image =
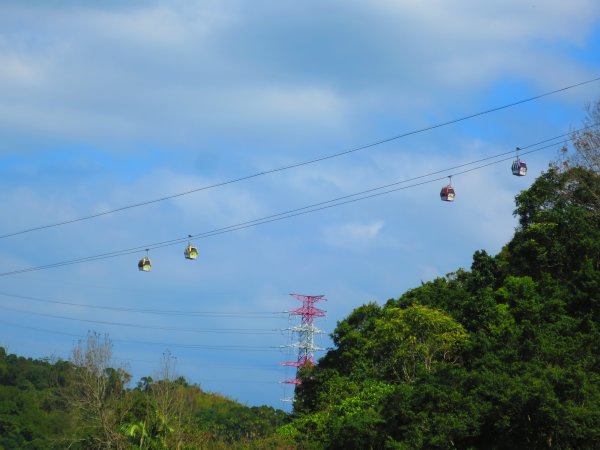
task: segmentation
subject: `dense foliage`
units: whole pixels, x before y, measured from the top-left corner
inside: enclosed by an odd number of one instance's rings
[[[63,429],[70,424],[66,406],[58,392],[64,387],[69,371],[69,364],[64,362],[58,362],[54,364],[44,360],[33,360],[6,353],[5,349],[0,346],[0,449],[20,449],[24,448],[33,449],[62,448],[54,443],[62,435]]]
[[[409,291],[381,307],[375,304],[362,305],[339,323],[332,336],[335,346],[316,366],[304,368],[294,407],[294,420],[280,429],[280,434],[293,438],[304,448],[358,449],[477,448],[598,448],[600,441],[600,212],[597,200],[600,193],[600,177],[591,169],[576,167],[561,171],[553,167],[516,198],[519,226],[513,238],[495,258],[480,250],[474,254],[471,271],[460,270]]]
[[[276,429],[284,423],[286,415],[283,411],[264,406],[248,407],[219,395],[203,392],[198,386],[190,385],[182,378],[155,381],[145,376],[134,389],[126,389],[122,381],[128,379],[127,373],[108,367],[101,373],[90,370],[91,366],[82,367],[69,362],[26,359],[6,352],[4,348],[0,347],[0,449],[155,449],[174,449],[285,448],[285,439],[274,434]],[[92,335],[91,341],[106,349],[101,340]],[[93,378],[93,383],[86,385]]]

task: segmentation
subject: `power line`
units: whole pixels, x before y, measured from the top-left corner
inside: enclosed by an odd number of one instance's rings
[[[200,383],[207,382],[230,383],[237,384],[243,383],[252,384],[279,384],[281,381],[274,380],[270,381],[260,380],[236,379],[208,379],[200,377]]]
[[[271,365],[219,364],[221,363],[210,363],[202,362],[201,367],[221,368],[226,369],[239,369],[265,372],[276,372],[275,368]],[[199,381],[192,381],[201,385],[206,382],[233,383],[266,384],[279,384],[279,380],[251,380],[246,377],[242,379],[226,379],[220,378],[216,379],[206,378],[201,375],[195,378]],[[77,334],[39,328],[14,324],[0,321],[1,324],[13,327],[27,329],[34,331],[67,336],[85,340],[86,336]],[[113,366],[134,365],[131,363],[143,363],[156,365],[160,365],[160,360],[153,361],[120,357],[121,356],[113,356],[111,364]],[[237,350],[231,346],[198,346],[194,345],[192,348],[215,350]],[[238,351],[265,351],[272,350],[275,348],[240,347]],[[182,347],[183,345],[153,342],[142,344],[157,345],[163,345],[166,347]],[[180,361],[176,356],[177,362],[177,366],[181,365],[192,366],[190,365],[198,366],[197,362]],[[141,344],[143,342],[116,339],[109,339],[114,342],[134,343]],[[58,360],[66,361],[68,358],[63,359],[58,355]],[[37,358],[42,361],[49,358]]]
[[[301,162],[268,170],[263,171],[182,192],[132,204],[77,218],[34,227],[1,235],[0,239],[19,235],[87,220],[115,213],[164,201],[198,192],[215,188],[262,176],[324,161],[370,148],[413,135],[419,134],[495,112],[526,103],[588,84],[599,81],[600,77],[592,79],[517,101],[451,120],[432,125],[383,139],[368,144]]]
[[[152,342],[136,341],[120,339],[111,339],[111,341],[132,344],[158,346],[169,348],[184,348],[204,350],[256,352],[278,350],[273,347],[245,346],[215,345],[175,344],[174,343]],[[14,324],[6,322],[0,321],[3,325],[35,331],[72,337],[79,339],[85,339],[86,336],[70,333]],[[212,364],[203,364],[202,367],[211,366],[209,367],[238,368],[246,370],[265,370],[271,366],[266,366],[262,367],[237,364],[238,365]],[[275,384],[279,381],[251,380],[245,377],[242,381],[247,383],[256,384]],[[230,379],[210,379],[199,377],[200,383],[209,382],[223,382],[227,383],[235,381]],[[129,363],[137,361],[118,357],[114,357],[115,363],[120,363],[122,362]],[[140,361],[138,362],[144,362],[157,364],[160,362]]]
[[[111,342],[118,342],[128,344],[140,345],[157,346],[164,348],[176,348],[197,349],[206,350],[229,351],[280,351],[279,347],[269,346],[253,346],[231,345],[213,345],[191,344],[172,343],[149,341],[142,341],[123,339],[117,339],[111,338]],[[7,326],[52,334],[63,335],[79,339],[85,339],[87,336],[72,333],[35,327],[7,322],[5,321],[0,321],[3,326]]]
[[[159,346],[166,348],[183,348],[205,350],[255,352],[270,351],[279,350],[274,347],[244,346],[227,346],[182,344],[136,341],[110,338],[111,342],[117,342],[142,345]],[[242,382],[252,384],[279,384],[279,380],[251,380],[246,377],[239,380],[218,378],[218,379],[205,378],[201,376],[196,378],[201,385],[207,382],[232,383],[238,383]],[[255,365],[202,363],[202,367],[226,368],[274,372],[273,367],[269,365],[259,366]],[[0,321],[3,325],[45,333],[62,335],[83,340],[86,336],[77,334],[21,325]],[[114,356],[112,365],[130,364],[136,362],[155,364],[160,364],[160,361],[152,361],[131,359]],[[188,365],[192,364],[177,360],[177,364]]]
[[[431,177],[436,174],[445,173],[481,162],[492,160],[510,154],[514,154],[514,150],[426,174],[416,177],[392,183],[355,193],[276,214],[190,236],[193,238],[205,238],[295,217],[380,196],[446,179],[448,175],[399,187],[393,187],[409,182]],[[64,266],[134,254],[147,249],[153,250],[180,244],[189,241],[190,235],[188,237],[139,246],[126,249],[89,256],[50,264],[5,272],[0,273],[0,277]],[[461,175],[493,165],[513,159],[511,156],[465,170],[451,173],[451,176]],[[520,152],[521,155],[525,155],[568,142],[564,141],[551,144],[526,152]],[[521,147],[521,150],[538,145],[540,143]],[[547,142],[550,140],[544,140],[539,143]]]
[[[192,362],[180,359],[177,355],[174,355],[177,367],[181,365],[192,366],[211,367],[227,369],[248,369],[264,371],[272,371],[280,369],[270,364],[258,365],[235,364],[213,363],[204,361],[200,362],[196,361]],[[115,356],[114,359],[120,361],[128,363],[137,363],[156,364],[160,363],[160,360],[148,360],[132,358],[127,358]]]
[[[0,292],[0,295],[25,300],[51,304],[56,304],[79,307],[103,310],[123,312],[131,312],[156,315],[194,316],[196,317],[229,318],[245,318],[260,319],[285,318],[287,313],[285,311],[279,312],[232,312],[218,311],[170,310],[150,309],[127,307],[120,307],[69,302],[60,300],[52,300],[4,292]]]
[[[78,318],[31,311],[26,311],[5,306],[0,306],[0,309],[19,313],[72,321],[86,323],[90,323],[123,327],[167,331],[172,331],[194,333],[234,334],[249,335],[255,335],[278,334],[284,330],[276,329],[241,329],[237,328],[227,329],[203,329],[189,328],[147,325],[98,320],[94,319],[88,319]]]

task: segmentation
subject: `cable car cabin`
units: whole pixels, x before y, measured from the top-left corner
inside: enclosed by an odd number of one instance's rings
[[[455,192],[452,186],[451,185],[447,185],[441,189],[440,196],[441,200],[451,202],[455,200]]]
[[[527,166],[525,162],[518,159],[513,162],[512,167],[512,171],[513,175],[518,176],[525,176],[527,171]]]
[[[144,257],[139,261],[138,266],[138,267],[140,271],[149,272],[151,269],[151,262],[149,258],[148,257]]]
[[[195,260],[198,256],[198,251],[196,247],[195,247],[190,244],[188,244],[188,245],[185,249],[184,254],[185,258],[191,260]]]

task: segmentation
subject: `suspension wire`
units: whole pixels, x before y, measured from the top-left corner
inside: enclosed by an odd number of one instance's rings
[[[261,379],[255,380],[251,380],[247,378],[241,379],[205,378],[200,374],[191,382],[202,384],[208,382],[231,383],[266,384],[274,385],[279,384],[279,380],[267,380]],[[256,371],[269,371],[270,365],[253,365],[231,364],[207,363],[202,363],[202,367],[225,368],[240,369]],[[129,358],[117,356],[113,356],[109,365],[113,367],[132,365],[132,363],[143,363],[157,365],[161,362],[158,360],[154,361]],[[87,336],[70,333],[13,324],[4,322],[0,322],[5,325],[42,332],[67,336],[84,340]],[[198,363],[182,361],[178,360],[178,364],[190,366]],[[111,338],[110,341],[115,341],[129,343],[140,343],[135,341],[119,340],[115,340]],[[262,351],[257,349],[248,349],[244,348],[239,351]],[[67,361],[70,359],[57,356],[58,361]],[[220,348],[217,350],[236,350],[228,347],[226,348]],[[152,345],[160,345],[163,343],[148,343]],[[214,350],[214,348],[198,348],[203,349]],[[173,346],[173,344],[164,343],[167,346]],[[42,362],[48,358],[39,358]]]
[[[220,329],[202,329],[146,325],[89,319],[77,318],[66,316],[31,311],[27,311],[0,305],[0,309],[25,314],[71,321],[107,325],[154,330],[186,332],[191,333],[204,333],[227,334],[261,335],[268,334],[276,334],[282,331],[279,329],[244,329],[240,328]]]
[[[192,316],[209,317],[217,318],[221,317],[226,318],[276,319],[285,318],[286,311],[278,312],[230,312],[208,311],[163,310],[157,309],[148,309],[128,307],[120,307],[100,305],[94,305],[56,300],[52,300],[4,292],[0,291],[0,295],[8,297],[12,297],[24,300],[46,303],[80,307],[112,311],[129,312],[158,315]]]
[[[271,365],[266,364],[262,365],[238,364],[234,364],[212,363],[203,361],[199,365],[204,368],[208,367],[220,369],[240,369],[273,373],[275,368]],[[113,356],[114,363],[124,363],[128,364],[137,363],[157,365],[159,362],[158,360],[154,361],[150,360]],[[179,360],[179,357],[176,365],[191,366],[197,367],[199,362],[195,361]],[[247,380],[248,383],[258,383],[279,384],[279,381]],[[207,379],[199,375],[200,381],[229,382],[229,381],[233,382],[235,380]]]
[[[200,374],[195,376],[192,382],[201,384],[208,382],[231,383],[268,384],[279,384],[279,381],[274,380],[254,379],[224,379],[220,378],[216,379],[208,378],[204,378],[202,374]],[[264,372],[266,371],[270,373],[274,372],[267,370],[269,366],[245,365],[221,364],[206,363],[204,362],[200,365],[204,368],[207,367],[220,369],[242,369],[246,371]],[[149,364],[157,366],[159,361],[142,360],[138,359],[126,358],[116,356],[112,358],[114,359],[113,365],[134,365],[131,363],[136,363]],[[187,361],[181,361],[177,360],[177,365],[190,366],[197,366],[197,362]]]
[[[272,365],[268,364],[257,365],[235,364],[216,363],[212,363],[204,361],[199,362],[197,361],[189,361],[181,360],[177,359],[178,366],[182,365],[198,367],[199,365],[204,368],[205,367],[228,368],[232,368],[260,370],[273,371],[269,369],[276,369]],[[150,360],[133,358],[128,358],[115,356],[114,359],[121,360],[125,362],[130,362],[152,364],[156,364],[159,362],[158,360],[154,361]]]
[[[272,352],[279,351],[279,348],[274,346],[254,346],[232,345],[214,345],[171,343],[151,341],[143,341],[124,339],[119,339],[109,338],[113,342],[118,342],[128,344],[158,346],[165,348],[179,348],[226,351],[268,351]],[[7,322],[1,320],[0,322],[3,326],[7,326],[52,334],[63,335],[79,339],[85,339],[87,336],[78,334],[65,332],[56,330],[52,330]]]
[[[446,179],[448,175],[391,189],[381,192],[376,192],[395,186],[451,170],[464,167],[488,160],[514,153],[514,150],[474,161],[413,178],[381,186],[356,193],[321,202],[269,216],[194,235],[193,238],[206,238],[282,220],[368,199]],[[176,245],[186,241],[186,237],[131,248],[64,261],[45,265],[26,268],[0,273],[0,277],[64,266],[134,254],[145,248],[157,249]],[[453,176],[464,174],[513,159],[512,157],[501,159],[469,169],[453,173]],[[561,144],[565,144],[569,140],[565,140],[522,153],[524,155],[540,151]]]
[[[255,380],[241,379],[212,379],[200,378],[201,382],[208,382],[231,383],[238,385],[237,384],[241,383],[256,384],[273,384],[280,383],[277,381]]]
[[[578,87],[599,81],[600,77],[592,79],[507,104],[482,111],[455,119],[443,122],[407,132],[347,150],[276,168],[263,171],[186,191],[120,207],[81,217],[39,226],[5,234],[0,236],[1,239],[41,230],[65,225],[87,220],[111,214],[176,198],[198,192],[215,188],[258,177],[324,161],[370,148],[399,139],[437,129],[488,114],[533,101]]]
[[[426,178],[433,175],[464,167],[488,160],[497,158],[504,155],[513,154],[509,151],[456,166],[440,170],[416,177],[404,180],[357,193],[303,207],[266,217],[249,221],[194,235],[191,235],[192,238],[201,238],[208,237],[273,221],[280,219],[267,220],[298,211],[306,210],[319,205],[331,203],[338,201],[342,199],[354,197],[368,192],[380,190],[388,187],[420,179]],[[189,234],[187,238],[180,238],[142,246],[76,259],[28,269],[4,273],[0,273],[0,276],[11,275],[36,270],[40,270],[96,260],[128,255],[139,252],[142,249],[148,251],[148,247],[155,249],[179,244],[186,241],[186,239],[191,239]],[[570,135],[571,133],[564,134],[522,147],[524,149],[532,147]],[[559,144],[565,144],[571,139],[558,143],[554,143],[540,148],[535,151],[540,150]],[[576,132],[595,126],[595,124],[575,131]],[[419,183],[408,187],[418,186],[424,183]],[[429,181],[438,181],[439,179]],[[300,214],[294,214],[292,217]]]

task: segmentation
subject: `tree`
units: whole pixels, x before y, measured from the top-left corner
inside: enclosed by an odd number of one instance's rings
[[[189,418],[191,411],[187,410],[186,405],[186,389],[187,384],[183,378],[176,375],[176,357],[168,350],[163,353],[160,365],[159,373],[157,375],[157,380],[150,384],[150,389],[151,403],[153,410],[156,433],[163,443],[165,448],[170,448],[179,449],[183,445],[185,438],[185,432],[186,418]]]
[[[460,349],[466,342],[468,335],[463,326],[447,314],[437,310],[421,305],[414,305],[404,309],[391,307],[385,309],[384,316],[376,321],[373,345],[375,354],[375,360],[385,368],[391,370],[392,380],[409,382],[414,381],[416,375],[422,367],[429,373],[435,364],[441,361],[452,362],[456,361]]]
[[[475,253],[470,273],[462,269],[419,286],[380,307],[375,304],[362,305],[339,323],[332,336],[335,346],[315,366],[301,371],[302,384],[297,388],[293,421],[281,430],[305,448],[433,448],[440,449],[463,448],[592,448],[600,439],[600,205],[596,200],[600,190],[600,173],[583,163],[564,168],[552,167],[516,197],[516,211],[520,223],[513,238],[496,257],[481,251]]]
[[[586,116],[583,121],[583,127],[579,130],[572,133],[571,138],[574,152],[569,152],[568,146],[563,147],[562,154],[563,166],[568,167],[573,167],[575,166],[584,167],[595,172],[596,174],[600,174],[600,98],[592,103],[588,103],[585,108]]]
[[[60,395],[60,390],[72,366],[63,360],[52,363],[48,360],[35,360],[7,354],[4,348],[0,347],[0,449],[26,448],[31,449],[65,449],[65,437],[71,434],[68,411]]]
[[[74,366],[73,376],[67,394],[74,411],[78,432],[73,441],[73,445],[89,449],[124,449],[125,438],[120,430],[123,419],[128,409],[125,387],[130,380],[130,375],[122,368],[112,368],[112,343],[106,334],[102,336],[95,332],[89,332],[86,340],[80,340],[72,350],[71,361]]]
[[[558,166],[565,171],[574,167],[578,167],[583,168],[596,174],[600,174],[600,99],[585,106],[586,116],[583,121],[583,127],[571,134],[572,151],[567,145],[562,148]],[[600,217],[600,192],[596,185],[596,189],[593,188],[589,189],[589,194],[593,200],[595,213]]]
[[[351,372],[355,374],[359,373],[365,377],[373,375],[373,366],[372,362],[369,358],[368,346],[370,341],[370,337],[374,329],[375,322],[382,314],[382,308],[373,303],[370,303],[356,308],[348,317],[338,323],[332,335],[332,339],[337,348],[326,354],[319,364],[323,367],[334,367],[344,374]]]
[[[189,385],[182,376],[177,376],[176,369],[176,357],[168,350],[163,353],[159,369],[154,378],[150,377],[142,377],[136,388],[132,393],[135,397],[135,405],[128,417],[128,422],[121,428],[139,449],[166,449],[201,448],[207,443],[207,435],[200,429],[197,417],[197,401],[202,392],[197,386]]]
[[[507,246],[502,256],[506,261],[505,267],[513,275],[528,275],[539,280],[544,273],[559,280],[565,280],[588,263],[597,269],[600,265],[600,201],[600,176],[588,169],[577,166],[565,171],[552,168],[538,178],[528,190],[524,191],[517,196],[515,213],[519,218],[520,226],[511,242]]]

